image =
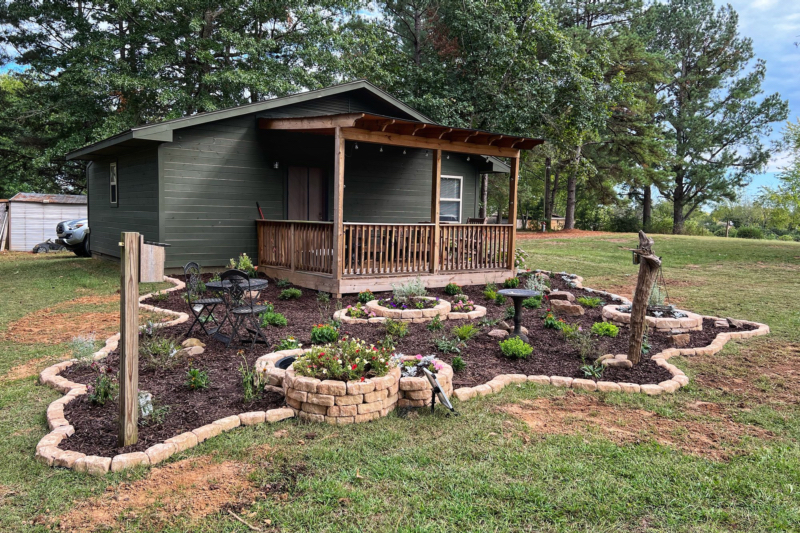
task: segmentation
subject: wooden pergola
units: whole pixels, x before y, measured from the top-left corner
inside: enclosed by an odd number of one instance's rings
[[[364,113],[291,118],[260,118],[258,128],[334,136],[333,222],[285,221],[258,220],[259,265],[268,275],[287,278],[296,284],[337,294],[355,292],[365,289],[386,290],[393,284],[424,274],[428,286],[442,286],[452,282],[464,284],[498,281],[514,274],[514,254],[516,238],[517,192],[520,152],[542,144],[543,140],[447,126]],[[431,224],[364,224],[344,223],[343,204],[346,141],[351,141],[430,150],[432,154]],[[508,225],[439,224],[442,151],[484,156],[504,157],[510,160]]]

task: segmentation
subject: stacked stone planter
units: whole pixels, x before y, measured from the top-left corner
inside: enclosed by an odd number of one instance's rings
[[[292,367],[284,371],[283,384],[287,404],[294,410],[300,419],[333,424],[346,424],[366,422],[385,416],[393,410],[398,400],[400,369],[395,367],[385,376],[357,381],[322,380],[297,375]]]
[[[680,318],[656,317],[646,316],[645,321],[647,326],[661,332],[684,333],[691,331],[702,331],[703,317],[698,314],[686,311],[680,311],[688,316]],[[618,306],[614,305],[608,305],[603,307],[602,316],[605,321],[618,325],[629,326],[631,317],[630,313],[625,313],[618,310]]]
[[[397,406],[402,408],[423,407],[431,405],[432,397],[432,386],[425,375],[421,377],[401,377],[399,385],[399,396]],[[453,395],[453,370],[451,366],[440,361],[443,366],[437,373],[437,378],[447,396],[450,397]]]
[[[372,300],[366,304],[366,309],[368,313],[373,313],[378,317],[388,318],[399,321],[419,323],[431,321],[433,317],[438,316],[442,319],[446,319],[451,309],[451,303],[441,298],[435,307],[427,309],[393,309],[379,305],[379,300]],[[412,298],[412,300],[428,300],[435,301],[437,298],[429,297]]]

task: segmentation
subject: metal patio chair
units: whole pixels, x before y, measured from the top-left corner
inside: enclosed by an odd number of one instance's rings
[[[231,333],[227,347],[238,339],[243,342],[248,339],[239,331],[243,326],[250,335],[251,349],[260,338],[265,344],[269,344],[260,327],[259,315],[267,310],[267,305],[257,305],[252,297],[253,291],[250,278],[245,272],[233,269],[222,273],[220,277],[223,283],[230,282],[224,293],[227,320],[231,325]]]
[[[195,319],[184,337],[189,337],[195,325],[199,324],[205,334],[210,336],[217,332],[220,325],[213,313],[217,305],[223,304],[223,299],[216,297],[207,298],[203,297],[204,286],[201,276],[201,270],[199,264],[195,262],[189,262],[184,267],[184,272],[186,287],[186,298],[191,312]],[[205,328],[208,321],[212,321],[216,327],[209,329]]]

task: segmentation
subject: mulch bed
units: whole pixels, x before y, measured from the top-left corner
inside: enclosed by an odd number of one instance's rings
[[[139,444],[123,449],[116,446],[117,403],[111,401],[101,407],[91,405],[85,395],[65,406],[65,416],[76,429],[76,434],[64,441],[67,448],[89,454],[109,455],[143,450],[168,438],[227,416],[249,411],[270,409],[284,404],[280,394],[265,393],[261,400],[245,405],[242,399],[239,347],[225,348],[222,343],[205,337],[197,325],[191,335],[206,343],[206,352],[194,358],[194,365],[208,372],[211,384],[208,390],[192,391],[184,385],[189,361],[180,361],[173,369],[153,368],[140,361],[140,389],[152,392],[158,405],[168,405],[170,409],[162,424],[139,428]],[[497,339],[487,336],[492,327],[483,327],[460,354],[468,368],[454,374],[454,388],[483,384],[500,374],[555,375],[584,379],[578,350],[565,342],[560,332],[544,328],[542,317],[547,313],[544,306],[537,310],[523,309],[523,325],[527,327],[534,351],[527,360],[510,360],[502,355]],[[277,299],[281,291],[273,281],[261,295],[261,300],[273,303],[276,311],[285,314],[289,325],[282,328],[269,327],[264,330],[273,347],[260,346],[245,352],[249,363],[271,351],[280,339],[293,336],[305,346],[309,346],[312,326],[329,320],[337,309],[357,304],[357,295],[348,295],[341,300],[319,301],[316,290],[302,289],[302,298],[286,301]],[[450,363],[456,354],[439,354],[431,343],[434,338],[450,334],[452,327],[479,321],[447,320],[443,331],[430,332],[425,324],[408,323],[408,336],[397,340],[397,351],[411,355],[436,353],[441,360]],[[632,369],[607,368],[601,380],[643,384],[660,382],[671,378],[671,374],[645,355],[642,362]],[[630,329],[621,326],[618,338],[596,337],[596,355],[626,353]],[[386,335],[382,324],[344,324],[343,333],[376,343]],[[486,305],[489,319],[503,319],[507,306],[488,302],[483,297],[484,286],[463,287],[465,293],[479,305]],[[705,320],[703,331],[690,333],[690,347],[708,346],[718,333],[731,330],[714,327],[713,321]],[[148,299],[144,303],[167,309],[186,312],[188,307],[176,290],[165,300]],[[569,324],[579,323],[586,331],[596,322],[602,321],[601,307],[587,308],[584,316],[564,318]],[[96,373],[88,368],[71,367],[62,374],[69,379],[81,383],[91,383]],[[650,354],[656,354],[669,347],[668,335],[657,332],[649,332]],[[568,290],[577,296],[598,296],[580,289],[570,289],[558,276],[552,279],[552,289]],[[189,328],[191,322],[166,329],[165,333],[182,339]],[[453,301],[441,288],[429,290],[429,295]],[[112,353],[106,361],[114,369],[118,369],[118,354]],[[390,293],[377,293],[375,297],[386,298]]]

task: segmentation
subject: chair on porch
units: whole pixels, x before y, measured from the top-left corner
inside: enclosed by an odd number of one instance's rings
[[[267,305],[259,305],[254,302],[253,294],[257,294],[251,286],[251,281],[247,273],[240,270],[231,269],[221,274],[220,278],[224,285],[227,281],[229,285],[224,293],[227,319],[232,328],[227,347],[238,339],[243,342],[247,340],[247,336],[243,335],[240,330],[243,326],[250,335],[251,348],[260,340],[266,344],[270,344],[260,328],[259,315],[267,310]]]
[[[206,335],[212,335],[219,328],[219,323],[212,313],[217,306],[223,304],[223,300],[217,297],[207,298],[202,298],[205,288],[201,276],[201,269],[198,263],[194,262],[189,262],[184,267],[184,276],[186,287],[186,299],[191,312],[195,319],[185,336],[187,339],[191,334],[193,329],[198,323]],[[206,328],[206,323],[211,320],[216,326],[211,332]]]

